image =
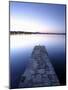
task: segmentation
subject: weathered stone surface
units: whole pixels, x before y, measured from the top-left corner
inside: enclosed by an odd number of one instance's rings
[[[49,86],[60,85],[58,78],[52,65],[48,57],[48,54],[45,47],[43,46],[35,46],[35,47],[32,53],[30,62],[29,63],[24,73],[21,77],[21,78],[20,82],[19,87],[30,87],[45,86]]]

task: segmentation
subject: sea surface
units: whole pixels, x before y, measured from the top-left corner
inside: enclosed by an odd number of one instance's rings
[[[24,72],[25,68],[26,68],[29,61],[31,57],[31,52],[32,54],[33,48],[37,45],[42,45],[40,46],[44,45],[46,47],[48,54],[49,57],[51,62],[54,67],[56,73],[59,79],[61,85],[65,85],[66,83],[66,54],[65,35],[54,35],[38,34],[23,34],[19,35],[10,35],[10,87],[13,88],[17,88],[19,84],[21,77],[21,76]]]

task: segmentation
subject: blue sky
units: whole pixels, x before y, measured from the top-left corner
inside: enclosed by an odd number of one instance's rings
[[[21,2],[23,3],[17,2],[10,2],[10,30],[13,31],[24,31],[39,32],[47,32],[45,33],[49,32],[64,33],[65,33],[65,5],[61,5],[57,4],[58,5],[53,4],[49,4],[33,3],[29,3]]]

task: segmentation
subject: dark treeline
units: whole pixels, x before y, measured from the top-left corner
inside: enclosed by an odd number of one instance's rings
[[[12,35],[17,34],[47,34],[52,35],[50,34],[55,35],[66,35],[66,33],[50,33],[38,32],[30,32],[18,31],[10,31],[11,36]]]

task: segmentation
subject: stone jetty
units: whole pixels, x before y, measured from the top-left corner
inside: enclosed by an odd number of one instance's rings
[[[31,56],[30,61],[27,66],[24,72],[21,77],[19,85],[19,88],[23,88],[34,87],[41,87],[44,86],[42,87],[47,86],[55,86],[60,85],[59,80],[57,76],[53,66],[50,60],[46,49],[45,46],[42,46],[38,45],[40,46],[35,46],[34,48]]]

